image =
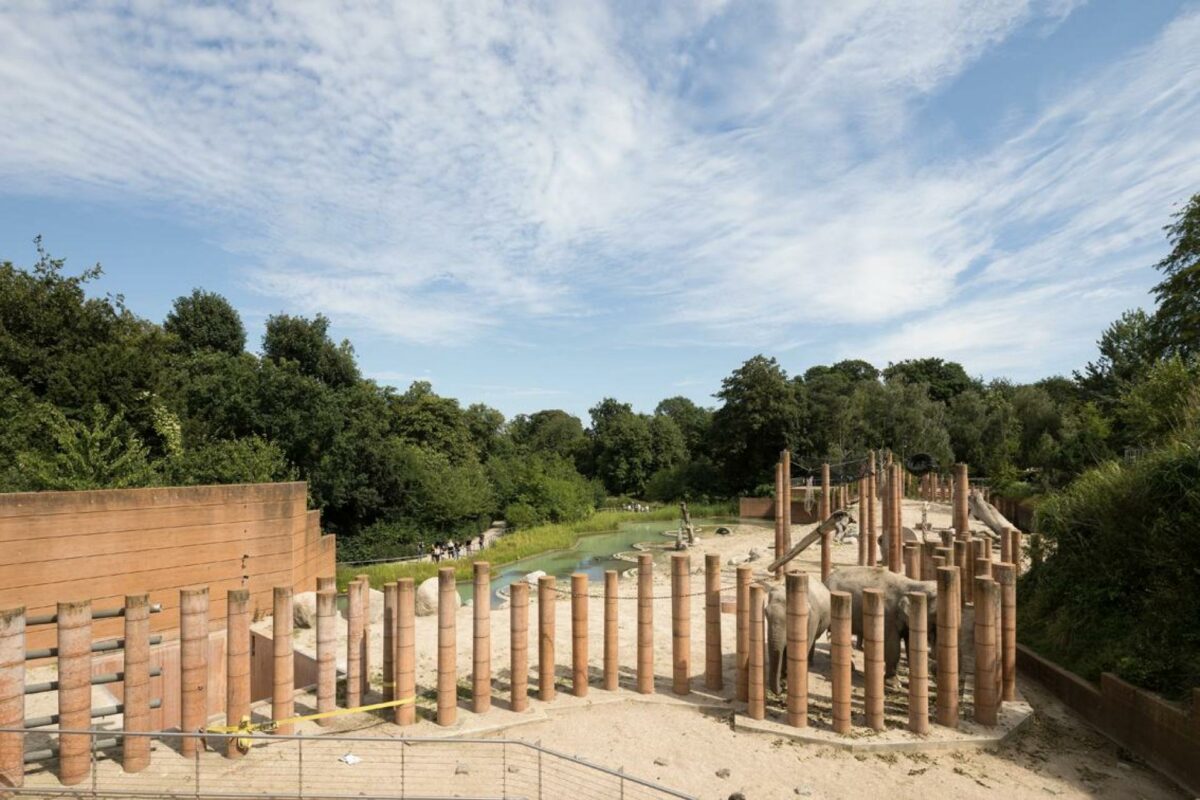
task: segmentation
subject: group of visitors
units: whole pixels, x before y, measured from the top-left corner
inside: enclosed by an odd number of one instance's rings
[[[486,538],[484,533],[480,533],[477,537],[470,537],[460,540],[449,539],[443,543],[434,543],[431,552],[432,560],[436,563],[443,559],[454,560],[471,553],[474,544],[477,550],[482,551],[486,545]]]

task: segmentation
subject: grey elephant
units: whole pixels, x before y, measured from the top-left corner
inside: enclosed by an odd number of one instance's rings
[[[786,586],[781,584],[772,588],[768,596],[765,614],[767,622],[767,650],[765,663],[767,688],[774,693],[780,693],[783,680],[786,676],[786,615]],[[830,594],[825,585],[815,576],[810,575],[808,581],[808,625],[807,636],[808,656],[811,661],[817,639],[828,630],[830,622]]]
[[[936,603],[937,587],[934,581],[916,581],[882,567],[853,566],[840,568],[829,574],[828,591],[840,591],[849,593],[852,598],[852,632],[861,644],[863,631],[863,607],[862,594],[864,589],[881,589],[884,595],[884,648],[885,676],[890,678],[895,675],[900,656],[901,641],[907,646],[909,601],[906,595],[911,592],[924,592],[927,596],[928,629],[931,635],[936,629]]]

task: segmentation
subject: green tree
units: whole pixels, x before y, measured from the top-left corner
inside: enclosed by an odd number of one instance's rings
[[[456,400],[442,397],[433,392],[431,384],[424,381],[415,381],[404,394],[389,397],[392,430],[404,440],[445,455],[454,462],[475,457],[476,451],[475,441],[466,416]]]
[[[723,403],[714,413],[711,436],[712,451],[722,473],[726,491],[731,494],[750,491],[761,484],[770,482],[772,470],[780,451],[791,444],[797,437],[800,408],[795,388],[776,359],[758,355],[746,361],[722,382],[722,388],[716,395]]]
[[[1155,266],[1165,277],[1152,289],[1159,305],[1152,320],[1159,350],[1165,354],[1186,357],[1200,353],[1200,193],[1197,193],[1174,217],[1174,222],[1167,226],[1166,230],[1172,250]]]
[[[257,436],[217,441],[192,449],[184,449],[180,455],[170,460],[165,468],[167,480],[176,485],[208,485],[238,483],[256,483],[293,480],[296,474],[279,447]]]
[[[590,410],[592,424],[590,432],[593,461],[597,475],[611,494],[623,494],[642,496],[645,486],[655,467],[654,438],[646,418],[634,413],[630,405],[619,402],[611,398],[605,398]]]
[[[1097,403],[1105,410],[1111,411],[1120,394],[1142,377],[1155,360],[1155,343],[1150,316],[1140,308],[1125,312],[1105,330],[1097,344],[1100,354],[1096,361],[1087,363],[1083,370],[1074,373],[1075,380],[1087,399]]]
[[[975,385],[962,366],[956,362],[935,358],[922,358],[902,361],[888,366],[883,371],[883,376],[887,382],[902,382],[915,385],[925,385],[929,387],[929,398],[935,401],[944,402]]]
[[[94,406],[88,419],[81,421],[67,419],[57,408],[42,405],[43,421],[55,447],[54,453],[30,453],[20,460],[22,468],[27,474],[28,487],[37,490],[78,490],[150,486],[156,479],[155,470],[149,459],[149,451],[128,425],[121,414],[111,414],[101,405]]]
[[[583,425],[579,418],[559,409],[541,410],[531,415],[519,415],[513,419],[510,425],[510,433],[515,443],[528,452],[553,454],[578,462],[581,455],[589,446]]]
[[[1134,384],[1118,401],[1117,416],[1127,433],[1128,445],[1143,448],[1165,444],[1185,429],[1195,426],[1200,419],[1200,359],[1186,360],[1177,355],[1173,355],[1152,366],[1141,381]]]
[[[686,449],[691,456],[698,456],[707,452],[707,439],[711,427],[713,414],[712,410],[698,406],[691,399],[681,396],[674,396],[660,401],[655,409],[655,416],[667,417],[672,420],[682,433]]]
[[[197,288],[190,295],[177,298],[163,325],[165,331],[178,337],[183,346],[189,350],[210,349],[235,355],[239,354],[244,350],[246,334],[239,314],[224,296]]]
[[[303,374],[318,379],[330,386],[339,387],[350,385],[360,378],[352,347],[347,339],[336,345],[328,336],[329,319],[318,313],[312,320],[303,317],[280,314],[268,317],[263,341],[263,353],[266,358],[277,363],[294,362]]]

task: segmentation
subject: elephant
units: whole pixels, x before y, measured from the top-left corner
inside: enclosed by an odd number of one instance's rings
[[[780,694],[782,682],[786,675],[786,615],[786,585],[777,585],[769,592],[765,613],[767,623],[766,686],[773,693]],[[830,592],[816,576],[808,576],[808,628],[807,632],[808,656],[811,661],[817,639],[828,630],[830,621]]]
[[[862,591],[869,588],[884,590],[884,647],[885,677],[890,678],[895,675],[900,656],[901,641],[907,646],[909,601],[906,595],[910,592],[924,592],[927,596],[928,630],[931,636],[936,629],[936,604],[937,586],[935,581],[917,581],[881,567],[854,566],[837,569],[829,575],[828,590],[847,592],[852,596],[852,631],[861,645],[863,630],[863,610]]]

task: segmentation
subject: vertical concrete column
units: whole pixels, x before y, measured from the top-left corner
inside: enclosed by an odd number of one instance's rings
[[[991,569],[992,563],[989,559],[977,557],[974,562],[974,577],[982,577],[991,578]]]
[[[472,674],[473,700],[473,711],[478,714],[486,713],[491,707],[491,651],[490,620],[491,598],[490,563],[479,561],[473,564],[473,670]]]
[[[890,541],[889,568],[894,572],[901,572],[903,559],[903,544],[902,503],[904,494],[903,489],[904,474],[903,467],[898,463],[892,465],[891,487],[892,491],[892,501],[890,505],[892,516],[891,528],[892,536]]]
[[[886,562],[891,558],[891,528],[893,515],[891,509],[892,499],[890,466],[881,466],[881,472],[879,484],[880,520],[880,538],[878,543],[881,550],[882,560]],[[888,564],[889,570],[895,571],[894,565]]]
[[[690,662],[691,643],[690,634],[690,557],[685,553],[675,553],[671,555],[672,578],[672,689],[675,694],[684,695],[690,693]]]
[[[1017,577],[1021,574],[1022,560],[1022,534],[1020,530],[1015,528],[1010,530],[1010,547],[1011,563],[1013,563]]]
[[[358,574],[355,579],[361,584],[362,629],[360,656],[361,695],[364,703],[371,690],[370,681],[370,657],[371,625],[370,594],[370,583],[369,576],[365,574]]]
[[[864,675],[864,703],[867,726],[876,731],[882,731],[884,727],[884,598],[883,591],[879,589],[864,589],[862,595],[863,627]]]
[[[821,536],[821,576],[822,582],[828,582],[829,576],[832,569],[832,558],[833,530],[825,530]]]
[[[974,594],[973,590],[975,585],[974,580],[976,576],[976,541],[974,537],[969,537],[966,541],[966,547],[964,563],[963,584],[963,588],[966,592],[966,598],[965,602],[974,604]]]
[[[1003,563],[1012,563],[1012,558],[1010,549],[1011,541],[1010,534],[1012,529],[1004,529],[1000,535],[1000,561]]]
[[[929,732],[928,659],[928,596],[923,592],[913,592],[908,594],[909,603],[908,612],[908,625],[909,633],[907,653],[909,671],[908,694],[909,730],[921,736]]]
[[[995,625],[996,583],[989,578],[980,576],[975,579],[975,604],[974,627],[975,659],[974,694],[974,717],[976,722],[990,726],[995,725],[997,720],[997,705],[995,673],[996,665],[996,630]]]
[[[934,542],[922,542],[919,546],[921,554],[921,579],[927,581],[934,580],[936,575],[935,568],[933,561],[936,551],[938,545]]]
[[[395,688],[396,682],[395,678],[396,662],[395,664],[398,590],[397,582],[386,582],[383,587],[384,596],[382,673],[382,697],[384,702],[393,702],[396,698]]]
[[[543,701],[552,701],[555,697],[555,637],[556,617],[555,605],[556,597],[554,576],[543,576],[538,579],[539,627],[539,698]]]
[[[238,726],[243,719],[250,717],[251,691],[251,639],[250,632],[251,614],[249,589],[232,589],[227,591],[226,646],[226,726]],[[229,758],[238,759],[243,755],[234,738],[224,741],[226,754]],[[126,709],[129,705],[128,687],[126,693]]]
[[[777,557],[791,548],[792,508],[792,489],[791,466],[791,455],[789,450],[785,449],[782,454],[783,466],[783,488],[784,494],[782,551],[777,553]]]
[[[857,565],[862,566],[867,565],[867,552],[868,526],[867,508],[868,502],[866,487],[868,482],[868,478],[860,478],[858,482],[859,526]]]
[[[834,591],[830,593],[831,613],[831,673],[832,695],[832,721],[834,733],[842,734],[849,733],[851,726],[851,668],[852,664],[851,641],[851,595],[846,592]]]
[[[584,573],[574,573],[571,577],[572,657],[572,694],[577,697],[586,697],[588,689],[588,576]]]
[[[775,464],[774,479],[775,494],[774,499],[774,553],[776,559],[783,554],[783,504],[785,500],[783,488],[783,468],[782,459]],[[777,568],[774,575],[778,578],[781,568]]]
[[[456,617],[459,600],[453,567],[443,567],[438,570],[439,599],[438,607],[437,711],[437,725],[450,726],[456,721],[457,703],[457,646]]]
[[[182,589],[180,595],[181,732],[194,733],[206,726],[207,713],[209,590],[205,587],[197,589]],[[181,753],[190,759],[203,749],[203,739],[187,737],[181,740]]]
[[[332,589],[336,591],[336,578],[331,576],[316,577],[316,591],[320,592],[328,589]]]
[[[636,685],[638,693],[649,694],[654,692],[653,661],[654,657],[653,622],[653,556],[647,552],[638,555],[637,622],[637,658]]]
[[[720,554],[710,553],[705,555],[705,653],[705,688],[711,690],[721,690],[723,686],[721,624]]]
[[[969,483],[968,468],[966,464],[959,463],[954,466],[953,526],[959,536],[969,536],[969,527],[968,520],[969,514],[968,505]]]
[[[751,719],[760,720],[765,719],[764,652],[764,617],[763,613],[765,600],[763,587],[754,584],[749,590],[749,663],[747,713]]]
[[[619,684],[618,594],[619,578],[618,571],[608,569],[605,573],[603,675],[603,688],[607,691],[617,691]]]
[[[294,696],[293,610],[292,606],[293,596],[291,587],[275,587],[273,594],[273,670],[272,719],[278,721],[292,717],[295,711]],[[294,731],[294,725],[289,724],[279,726],[274,730],[281,735],[291,735]]]
[[[21,729],[24,723],[25,711],[25,608],[0,609],[0,728]],[[24,737],[19,733],[0,733],[0,786],[15,788],[23,787],[24,773],[23,750]]]
[[[819,521],[822,522],[829,517],[831,510],[831,488],[830,465],[824,462],[821,467],[821,491],[819,503]]]
[[[1014,701],[1016,697],[1015,687],[1016,677],[1016,568],[1010,563],[998,563],[993,566],[994,578],[999,587],[1001,615],[1000,642],[1000,655],[999,659],[1002,678],[1001,701]]]
[[[346,684],[346,707],[353,708],[361,705],[364,692],[361,655],[364,637],[363,614],[363,601],[364,585],[356,579],[347,583],[347,639]]]
[[[939,569],[937,575],[938,590],[936,623],[937,627],[937,693],[936,716],[938,724],[952,728],[958,728],[958,714],[959,681],[958,666],[959,658],[958,649],[960,605],[959,594],[960,573],[957,566],[947,566]]]
[[[336,653],[337,641],[336,614],[336,588],[323,588],[316,593],[317,618],[316,622],[317,678],[317,713],[326,713],[334,710],[336,705]],[[332,723],[328,717],[317,720],[319,726],[327,726]]]
[[[786,579],[787,702],[787,723],[795,727],[807,727],[808,679],[808,575],[796,570],[788,572]]]
[[[983,536],[974,538],[975,546],[975,558],[986,560],[991,562],[993,549],[991,539],[986,536]]]
[[[869,452],[868,459],[868,471],[865,502],[866,506],[865,518],[866,522],[867,556],[866,565],[873,566],[877,563],[876,542],[877,521],[876,516],[877,486],[876,463],[874,450]]]
[[[916,580],[921,580],[921,545],[918,543],[908,543],[904,545],[904,557],[905,573],[907,577]]]
[[[528,704],[528,634],[529,584],[522,579],[510,585],[510,705],[513,712],[524,712]]]
[[[410,725],[416,722],[415,640],[415,584],[413,578],[402,578],[397,581],[397,604],[395,688],[397,699],[412,700],[394,708],[394,722],[398,725]],[[516,595],[514,591],[514,603]]]
[[[91,728],[91,672],[92,614],[89,600],[57,604],[58,697],[59,729],[84,730]],[[60,734],[60,780],[65,785],[76,785],[87,777],[90,766],[90,736],[85,734]]]
[[[150,731],[150,698],[149,631],[150,607],[148,594],[125,596],[124,609],[123,684],[123,698],[122,728],[125,733]],[[149,765],[151,740],[147,737],[127,735],[121,738],[123,771],[131,773],[140,771]]]
[[[748,701],[749,661],[750,587],[752,575],[752,567],[743,565],[736,568],[736,650],[735,655],[736,675],[735,698],[740,701]]]

